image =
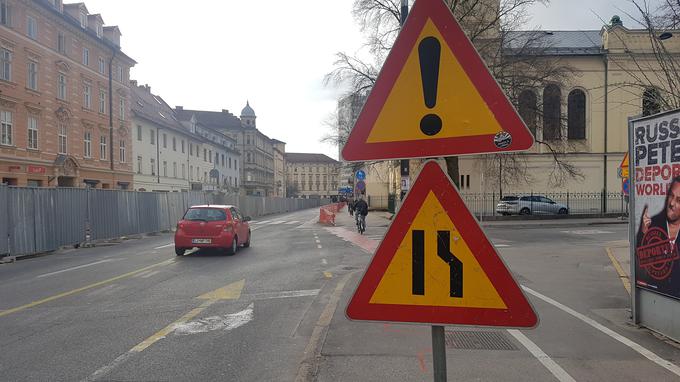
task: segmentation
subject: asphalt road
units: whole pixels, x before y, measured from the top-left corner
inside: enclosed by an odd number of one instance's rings
[[[316,209],[265,218],[253,223],[252,247],[230,256],[212,253],[196,253],[175,257],[169,233],[131,240],[116,245],[72,250],[0,266],[0,381],[285,381],[300,380],[339,381],[432,380],[430,328],[419,326],[353,322],[346,320],[343,310],[371,255],[363,249],[375,246],[387,229],[387,220],[369,214],[367,235],[358,240],[344,216],[338,219],[338,227],[328,228],[315,224]],[[567,225],[520,227],[511,225],[486,229],[519,283],[531,290],[527,293],[540,316],[540,325],[535,330],[516,332],[501,330],[484,331],[491,340],[480,342],[480,330],[447,328],[449,334],[469,341],[453,341],[447,349],[449,380],[502,381],[576,381],[680,380],[679,348],[627,323],[627,293],[603,249],[604,243],[626,237],[626,225],[581,225],[575,221]]]

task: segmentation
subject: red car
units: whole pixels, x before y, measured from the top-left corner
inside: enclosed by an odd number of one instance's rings
[[[250,247],[251,231],[249,225],[250,217],[243,217],[236,207],[228,205],[200,205],[190,207],[177,225],[174,242],[176,255],[181,256],[187,250],[195,247],[202,248],[224,249],[230,254],[234,254],[239,246]]]

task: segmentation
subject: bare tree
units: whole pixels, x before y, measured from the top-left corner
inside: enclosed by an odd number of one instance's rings
[[[680,53],[669,51],[665,43],[666,38],[680,38],[665,31],[680,29],[680,0],[664,0],[662,4],[653,8],[647,0],[629,0],[636,10],[636,14],[626,12],[627,16],[637,23],[647,36],[649,50],[641,51],[630,46],[624,38],[618,40],[624,47],[627,54],[619,58],[614,57],[610,58],[611,64],[628,75],[629,79],[612,84],[614,88],[624,90],[632,94],[639,103],[635,106],[642,107],[644,115],[666,110],[680,108]],[[618,24],[620,20],[613,18],[611,27]]]
[[[558,59],[547,57],[551,48],[543,32],[516,32],[528,21],[528,7],[537,4],[546,4],[548,0],[503,0],[496,6],[493,1],[479,0],[446,0],[447,4],[485,61],[490,70],[511,101],[516,104],[521,91],[527,89],[542,88],[548,84],[563,84],[569,81],[575,71]],[[326,82],[348,87],[349,93],[366,92],[374,85],[380,67],[399,33],[400,0],[354,0],[354,15],[361,28],[368,36],[366,45],[375,62],[366,62],[357,57],[342,52],[337,54],[334,68],[326,77]],[[499,180],[499,191],[504,185],[513,185],[521,181],[529,181],[526,158],[519,153],[485,156],[483,168],[494,178]],[[536,140],[539,144],[547,147],[554,164],[549,180],[552,185],[562,185],[567,179],[582,177],[578,169],[569,163],[565,155],[571,146],[563,140],[554,141]],[[458,157],[446,157],[448,175],[457,183],[459,179]],[[540,105],[536,109],[537,118],[540,118],[541,110]],[[566,119],[561,117],[561,122],[566,123]],[[348,126],[347,134],[352,129]]]

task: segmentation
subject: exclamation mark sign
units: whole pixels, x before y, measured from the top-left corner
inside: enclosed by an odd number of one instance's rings
[[[429,36],[423,39],[420,43],[418,49],[422,83],[424,102],[427,108],[432,109],[436,106],[441,49],[441,45],[437,38]],[[426,135],[433,136],[440,132],[442,127],[442,119],[437,115],[432,113],[426,115],[421,119],[420,126],[421,131]]]

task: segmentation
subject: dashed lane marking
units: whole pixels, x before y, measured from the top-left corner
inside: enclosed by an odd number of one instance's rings
[[[317,248],[320,249],[322,249],[322,246],[319,244],[317,244]]]
[[[42,278],[51,276],[63,273],[88,267],[100,264],[105,263],[122,260],[123,259],[106,259],[104,260],[98,261],[78,266],[76,266],[69,268],[36,276],[36,278]]]
[[[158,247],[153,248],[156,250],[165,248],[169,247],[174,246],[174,243],[168,243],[170,244],[166,244]]]
[[[88,285],[52,296],[23,305],[0,312],[0,317],[1,317],[43,304],[88,290],[126,278],[130,277],[147,270],[173,263],[175,259],[170,259],[144,267],[134,271],[130,272]]]
[[[328,263],[326,259],[322,259],[321,261],[323,265],[327,265]]]

